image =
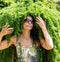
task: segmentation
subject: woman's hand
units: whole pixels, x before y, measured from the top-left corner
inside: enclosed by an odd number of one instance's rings
[[[42,47],[48,50],[49,50],[53,49],[54,45],[53,47],[53,41],[46,28],[46,24],[42,18],[38,17],[36,18],[36,22],[40,27],[41,28],[44,35],[44,38],[46,39],[42,39],[41,37],[40,42],[42,46]]]
[[[9,34],[10,34],[14,31],[13,28],[10,27],[10,25],[6,25],[8,26],[3,26],[1,32],[3,36]]]
[[[40,27],[41,28],[46,28],[46,24],[44,20],[40,17],[36,17],[36,22]]]

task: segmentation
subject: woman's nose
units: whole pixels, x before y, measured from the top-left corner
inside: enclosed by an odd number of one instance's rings
[[[29,24],[31,24],[31,21],[29,21]]]

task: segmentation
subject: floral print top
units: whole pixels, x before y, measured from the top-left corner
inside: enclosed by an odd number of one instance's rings
[[[35,44],[32,45],[28,48],[22,47],[19,42],[17,42],[16,46],[17,54],[17,58],[18,56],[17,62],[39,62],[38,59],[37,54],[38,56],[37,51],[35,47]]]

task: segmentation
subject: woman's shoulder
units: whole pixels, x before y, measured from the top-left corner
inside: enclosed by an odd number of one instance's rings
[[[21,36],[21,35],[16,36],[16,35],[12,36],[11,35],[11,39],[14,45],[16,46],[16,45],[18,41]]]
[[[16,45],[17,36],[15,35],[13,36],[11,36],[10,39],[14,45],[15,47]]]

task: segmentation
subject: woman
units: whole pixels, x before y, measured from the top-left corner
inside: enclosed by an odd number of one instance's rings
[[[49,34],[46,28],[46,25],[42,18],[38,17],[37,16],[35,21],[34,18],[34,17],[30,15],[28,15],[24,21],[23,25],[23,29],[21,35],[19,35],[16,39],[16,36],[14,36],[10,37],[10,42],[8,45],[7,40],[3,40],[2,42],[3,35],[4,36],[8,34],[10,34],[14,31],[12,27],[9,26],[11,25],[5,26],[3,27],[0,33],[0,50],[6,49],[7,48],[13,44],[16,46],[17,55],[18,59],[17,62],[39,62],[39,60],[37,56],[38,56],[38,55],[37,51],[40,46],[41,45],[44,49],[49,50],[53,49],[53,43],[52,39]],[[34,24],[36,22],[37,23],[42,30],[42,31],[44,35],[44,37],[45,39],[42,38],[38,36],[38,32],[37,29]]]

